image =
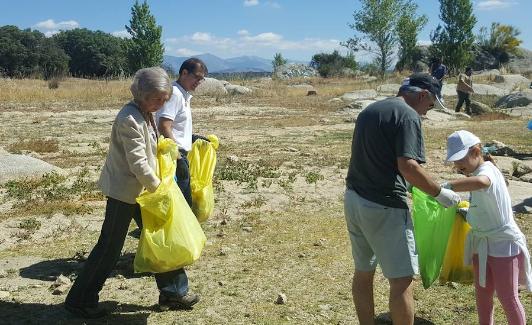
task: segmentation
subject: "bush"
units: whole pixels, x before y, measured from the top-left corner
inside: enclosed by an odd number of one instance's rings
[[[357,69],[358,65],[353,55],[349,54],[346,56],[342,56],[337,50],[332,53],[322,53],[316,54],[312,57],[311,66],[317,69],[322,77],[328,77],[341,76],[345,75],[345,70],[347,69],[353,72]]]

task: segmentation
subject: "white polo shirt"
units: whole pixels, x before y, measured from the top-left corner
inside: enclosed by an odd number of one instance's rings
[[[159,124],[161,116],[173,121],[172,126],[172,133],[180,149],[190,151],[192,146],[192,117],[191,113],[190,102],[192,95],[176,82],[173,82],[173,90],[171,98],[165,103],[161,109],[156,112],[156,116],[157,124]]]

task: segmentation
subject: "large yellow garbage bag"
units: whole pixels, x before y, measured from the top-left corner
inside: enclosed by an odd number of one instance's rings
[[[455,282],[469,284],[473,282],[473,269],[472,265],[464,265],[464,247],[467,234],[471,228],[469,224],[457,213],[455,220],[449,239],[440,276],[440,283],[451,282]],[[469,203],[467,201],[463,201],[457,206],[460,208],[469,207]]]
[[[207,136],[209,141],[199,139],[195,141],[187,156],[189,162],[190,180],[192,199],[192,210],[196,216],[199,222],[204,222],[213,214],[214,206],[214,196],[212,180],[216,164],[216,151],[219,145],[219,139],[214,135]]]
[[[157,155],[161,183],[156,191],[152,193],[145,191],[137,198],[141,211],[143,226],[134,262],[134,272],[145,272],[160,273],[175,270],[191,264],[199,258],[206,241],[206,237],[199,223],[187,203],[176,183],[174,177],[176,168],[177,146],[172,140],[161,137],[158,142]]]

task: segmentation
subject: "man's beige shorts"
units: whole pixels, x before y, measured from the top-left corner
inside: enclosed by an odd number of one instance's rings
[[[387,278],[398,278],[412,276],[418,273],[418,261],[413,232],[413,226],[409,210],[389,207],[364,199],[354,191],[347,189],[344,196],[344,210],[352,248],[352,252],[356,270],[368,272],[376,269],[377,263],[381,267],[383,274]]]

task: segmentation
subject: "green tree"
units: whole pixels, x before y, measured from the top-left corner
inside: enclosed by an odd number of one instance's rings
[[[444,25],[439,25],[431,34],[431,40],[433,44],[431,47],[431,54],[435,57],[440,57],[452,73],[457,73],[470,63],[472,58],[471,51],[474,40],[473,29],[477,21],[472,11],[472,5],[471,0],[439,0],[440,4],[440,18]]]
[[[66,68],[69,58],[59,46],[52,40],[48,39],[39,31],[27,29],[21,31],[17,26],[0,26],[0,74],[10,77],[41,77],[48,78],[56,76],[61,76],[66,73]]]
[[[114,77],[126,74],[128,70],[126,50],[126,40],[101,31],[93,31],[86,29],[72,29],[74,30],[63,31],[55,35],[54,38],[64,51],[70,56],[71,60],[69,66],[70,73],[75,76],[84,77]]]
[[[481,27],[477,38],[479,46],[490,53],[498,60],[499,64],[507,63],[509,60],[510,54],[516,55],[520,55],[519,46],[523,41],[517,38],[520,34],[519,30],[513,26],[509,25],[506,25],[494,22],[492,23],[489,35],[486,27]]]
[[[281,53],[276,53],[272,62],[273,70],[275,71],[281,66],[286,64],[287,62],[287,60],[283,57]]]
[[[360,0],[363,8],[353,13],[354,23],[347,26],[364,36],[350,37],[343,45],[354,51],[364,50],[376,55],[376,62],[379,66],[382,77],[386,70],[391,64],[395,54],[394,51],[398,42],[396,27],[402,13],[408,10],[415,11],[412,0]]]
[[[344,75],[344,70],[347,69],[354,72],[358,66],[353,54],[349,54],[344,57],[336,50],[331,53],[322,53],[316,54],[312,57],[311,64],[314,68],[316,68],[322,77],[328,77],[339,76]]]
[[[398,37],[399,47],[399,55],[398,62],[396,66],[398,70],[408,69],[412,70],[416,61],[419,59],[420,55],[418,48],[416,47],[417,43],[417,36],[426,24],[428,20],[426,15],[419,16],[416,14],[417,4],[412,3],[410,10],[403,10],[397,23],[396,29]]]
[[[155,18],[151,13],[148,5],[146,1],[141,5],[137,0],[131,9],[131,16],[130,25],[125,27],[128,32],[132,37],[127,49],[130,71],[133,72],[141,68],[161,65],[163,61],[164,46],[161,41],[162,27],[156,24]]]

